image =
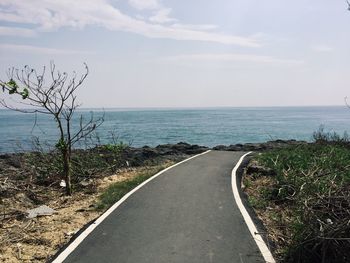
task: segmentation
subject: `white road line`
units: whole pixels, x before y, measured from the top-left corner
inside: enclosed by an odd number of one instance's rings
[[[208,151],[196,155],[184,160],[169,167],[159,172],[139,185],[135,188],[126,194],[117,202],[112,206],[104,213],[93,223],[85,230],[63,251],[62,251],[56,259],[51,262],[53,263],[60,263],[64,261],[74,250],[98,225],[102,223],[104,219],[108,216],[116,209],[129,197],[138,190],[146,184],[165,172],[176,166],[177,166],[192,159],[205,154],[211,151],[212,150],[208,150]]]
[[[241,157],[235,167],[233,168],[231,176],[231,180],[232,188],[235,200],[238,207],[247,225],[249,230],[259,249],[262,254],[265,261],[271,263],[275,263],[275,261],[267,245],[262,238],[261,235],[257,234],[258,233],[257,229],[248,213],[241,200],[237,186],[237,178],[236,174],[238,169],[242,162],[245,157],[246,156],[252,152],[248,152]]]

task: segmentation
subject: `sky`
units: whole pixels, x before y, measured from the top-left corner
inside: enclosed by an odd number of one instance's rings
[[[161,107],[222,107],[344,105],[344,97],[350,96],[350,14],[346,0],[296,0],[292,1],[278,0],[193,0],[189,1],[165,0],[0,0],[0,79],[6,79],[6,70],[10,67],[21,68],[26,65],[39,69],[53,61],[57,68],[70,74],[75,71],[79,74],[84,72],[84,61],[89,66],[89,75],[78,92],[78,99],[84,107],[110,108]]]

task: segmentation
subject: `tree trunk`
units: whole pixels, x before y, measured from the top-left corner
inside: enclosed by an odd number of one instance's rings
[[[68,195],[72,195],[71,177],[71,169],[70,164],[71,166],[70,159],[70,154],[68,149],[67,147],[62,151],[63,159],[63,169],[66,185],[66,194]]]

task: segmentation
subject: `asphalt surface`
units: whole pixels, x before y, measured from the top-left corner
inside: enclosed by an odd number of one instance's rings
[[[235,203],[231,186],[231,171],[243,153],[212,151],[175,167],[164,173],[143,187],[132,195],[97,227],[66,259],[65,263],[75,262],[94,263],[100,262],[141,263],[204,263],[265,262],[262,257]]]

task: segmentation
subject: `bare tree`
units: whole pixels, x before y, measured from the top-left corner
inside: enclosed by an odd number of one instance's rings
[[[65,72],[62,73],[56,69],[55,63],[51,62],[49,73],[44,66],[40,72],[27,66],[20,70],[15,68],[10,68],[7,73],[8,81],[4,81],[0,80],[0,85],[3,92],[3,98],[0,98],[0,104],[9,109],[25,113],[39,113],[53,116],[59,132],[59,136],[56,147],[60,152],[62,159],[62,175],[66,183],[66,194],[72,195],[71,174],[71,155],[73,145],[90,134],[104,122],[104,116],[95,119],[92,113],[87,121],[80,115],[78,129],[72,129],[72,119],[76,110],[80,105],[77,101],[76,91],[83,83],[89,73],[88,67],[85,63],[85,73],[78,77],[74,71],[71,77]],[[10,94],[5,97],[5,93]]]

